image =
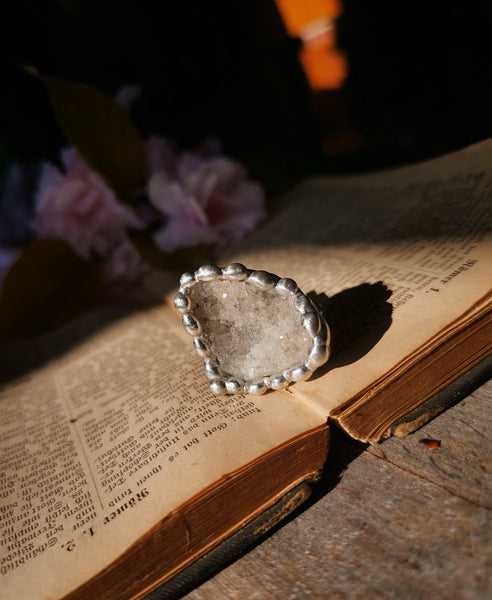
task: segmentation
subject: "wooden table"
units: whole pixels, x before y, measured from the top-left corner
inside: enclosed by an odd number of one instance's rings
[[[404,438],[391,438],[376,446],[364,447],[338,432],[333,438],[330,466],[320,487],[305,507],[250,551],[185,596],[186,600],[221,600],[316,599],[481,600],[492,599],[492,380],[416,432]],[[426,438],[440,441],[440,447],[433,450],[420,441]]]

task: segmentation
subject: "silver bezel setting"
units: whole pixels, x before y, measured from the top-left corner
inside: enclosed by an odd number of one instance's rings
[[[233,263],[223,268],[213,265],[204,265],[194,272],[186,272],[181,277],[179,290],[175,297],[174,304],[177,311],[181,313],[184,328],[193,338],[193,344],[198,355],[204,359],[204,366],[211,391],[217,395],[244,393],[259,395],[264,394],[268,389],[279,390],[283,389],[291,383],[304,381],[310,378],[314,371],[325,363],[329,359],[330,333],[328,325],[321,312],[308,296],[303,293],[292,279],[284,278],[262,270],[251,270],[239,263]],[[189,296],[190,288],[198,282],[207,282],[215,280],[227,280],[237,282],[243,282],[263,288],[271,288],[282,296],[293,296],[295,306],[301,317],[302,325],[312,338],[311,346],[305,362],[291,366],[280,373],[275,373],[259,379],[245,381],[222,373],[216,359],[210,355],[206,338],[203,334],[200,324],[193,314]]]

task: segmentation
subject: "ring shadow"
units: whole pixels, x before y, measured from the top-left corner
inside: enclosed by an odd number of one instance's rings
[[[355,362],[367,354],[379,341],[391,325],[393,306],[388,300],[393,292],[380,280],[375,283],[363,283],[355,287],[346,289],[330,297],[325,294],[312,291],[307,294],[310,298],[320,309],[328,324],[331,335],[331,351],[329,360],[313,374],[312,379],[318,378],[332,370]]]

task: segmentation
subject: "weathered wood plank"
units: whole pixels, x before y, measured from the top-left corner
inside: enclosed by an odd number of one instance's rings
[[[393,438],[382,444],[368,448],[368,452],[375,456],[413,473],[417,476],[421,476],[446,489],[451,493],[492,509],[492,380],[466,398],[458,405],[432,421],[413,435],[402,438]],[[431,451],[418,441],[426,438],[440,441],[441,448]]]
[[[357,456],[357,446],[340,436],[333,451],[350,456],[351,461],[336,483],[338,467],[334,466],[324,482],[326,490],[312,505],[248,553],[186,596],[186,600],[307,598],[354,599],[384,599],[483,600],[492,598],[492,413],[491,409],[492,382],[490,382],[407,438],[392,438],[375,447],[369,447]],[[418,441],[423,438],[439,439],[442,447],[432,451]],[[343,456],[334,457],[334,464],[343,464]]]

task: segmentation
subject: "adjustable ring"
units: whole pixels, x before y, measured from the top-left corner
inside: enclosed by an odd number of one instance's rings
[[[315,370],[326,362],[329,356],[330,331],[322,312],[311,299],[300,290],[295,281],[260,270],[250,270],[238,262],[223,268],[213,265],[202,266],[197,271],[184,273],[181,277],[179,290],[174,301],[175,308],[181,313],[183,325],[192,338],[195,350],[204,360],[204,366],[211,390],[216,395],[241,393],[264,394],[268,389],[281,390],[291,383],[307,380]]]

